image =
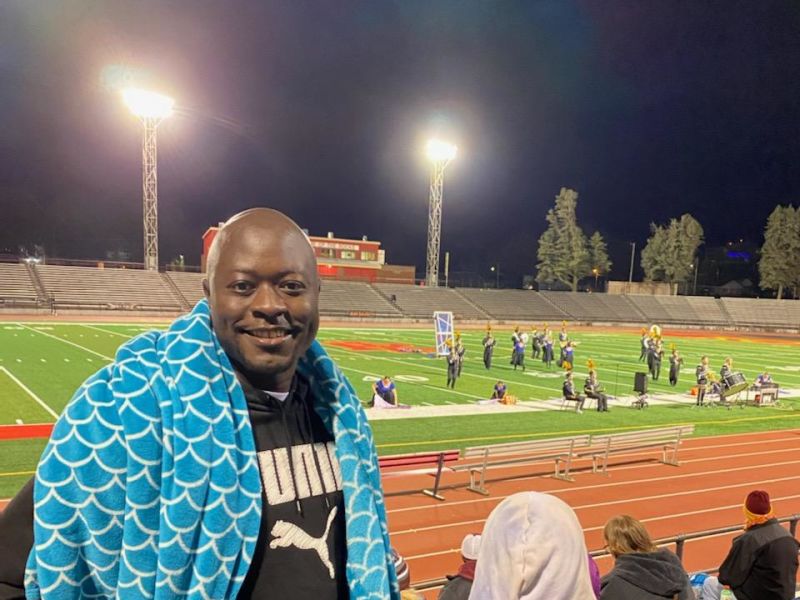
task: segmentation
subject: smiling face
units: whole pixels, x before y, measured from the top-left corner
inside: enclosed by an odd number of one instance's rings
[[[209,301],[213,328],[223,348],[239,374],[260,389],[278,392],[288,392],[299,359],[309,347],[316,335],[319,324],[318,308],[319,284],[313,250],[302,232],[290,219],[275,211],[258,208],[235,217],[220,230],[209,256],[209,277],[204,283],[205,294]]]

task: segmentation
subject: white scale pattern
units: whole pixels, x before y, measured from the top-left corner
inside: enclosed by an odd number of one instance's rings
[[[261,484],[245,398],[228,360],[211,330],[208,305],[203,299],[190,314],[176,320],[167,332],[147,332],[120,346],[114,363],[101,369],[80,387],[56,424],[37,471],[34,493],[34,545],[26,569],[26,597],[30,599],[113,598],[174,598],[209,599],[234,598],[248,570],[255,547],[261,516]],[[390,550],[386,517],[372,434],[353,388],[316,341],[299,367],[309,379],[318,402],[315,409],[334,434],[345,496],[348,557],[347,575],[352,598],[399,598]]]

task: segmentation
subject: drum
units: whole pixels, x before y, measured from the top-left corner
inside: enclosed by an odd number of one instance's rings
[[[721,396],[725,397],[737,394],[746,389],[747,387],[747,383],[744,376],[741,372],[733,372],[725,376],[722,381],[723,385]]]

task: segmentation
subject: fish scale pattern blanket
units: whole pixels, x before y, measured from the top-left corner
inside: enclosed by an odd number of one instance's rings
[[[258,537],[261,515],[261,485],[246,400],[230,363],[213,332],[207,301],[201,300],[190,313],[176,320],[166,332],[147,332],[121,345],[113,362],[88,379],[75,394],[58,421],[37,469],[34,493],[34,545],[26,566],[26,595],[28,599],[109,598],[235,598],[248,571]],[[316,411],[334,434],[342,474],[346,514],[349,587],[353,598],[399,598],[391,554],[377,462],[370,428],[351,385],[316,341],[298,366],[313,387]]]

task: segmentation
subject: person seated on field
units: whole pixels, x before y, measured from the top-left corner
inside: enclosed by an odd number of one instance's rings
[[[573,375],[572,371],[568,371],[565,378],[562,388],[563,395],[566,400],[576,402],[576,412],[581,413],[585,402],[585,397],[580,395],[576,391],[573,379]]]
[[[394,405],[398,405],[398,395],[395,383],[391,379],[388,375],[384,375],[383,377],[375,382],[372,387],[373,393],[389,404]]]
[[[597,412],[608,412],[608,397],[603,391],[602,385],[600,383],[595,369],[590,369],[589,374],[585,381],[584,390],[588,398],[596,399],[597,405]]]
[[[615,560],[614,568],[602,578],[600,600],[694,600],[694,593],[691,588],[688,576],[677,556],[667,549],[658,549],[653,543],[643,524],[632,516],[621,515],[611,518],[606,522],[603,533],[605,544]]]
[[[774,386],[775,384],[769,372],[766,372],[759,374],[754,383],[757,387],[766,386]]]
[[[703,600],[719,600],[724,586],[728,586],[738,600],[790,600],[795,598],[796,578],[798,567],[798,542],[789,531],[780,525],[775,517],[769,495],[766,491],[754,490],[744,500],[745,532],[733,540],[730,551],[720,567],[718,577],[708,577],[703,584]]]
[[[494,386],[491,398],[500,400],[504,399],[507,393],[507,385],[500,379]]]
[[[481,534],[468,534],[462,539],[461,548],[462,563],[456,575],[446,577],[448,581],[443,587],[437,596],[437,600],[467,600],[470,594],[480,550],[481,540]]]
[[[554,496],[536,492],[520,492],[510,496],[497,505],[488,517],[482,533],[480,553],[469,599],[474,600],[594,600],[583,530],[573,510],[562,500]]]

